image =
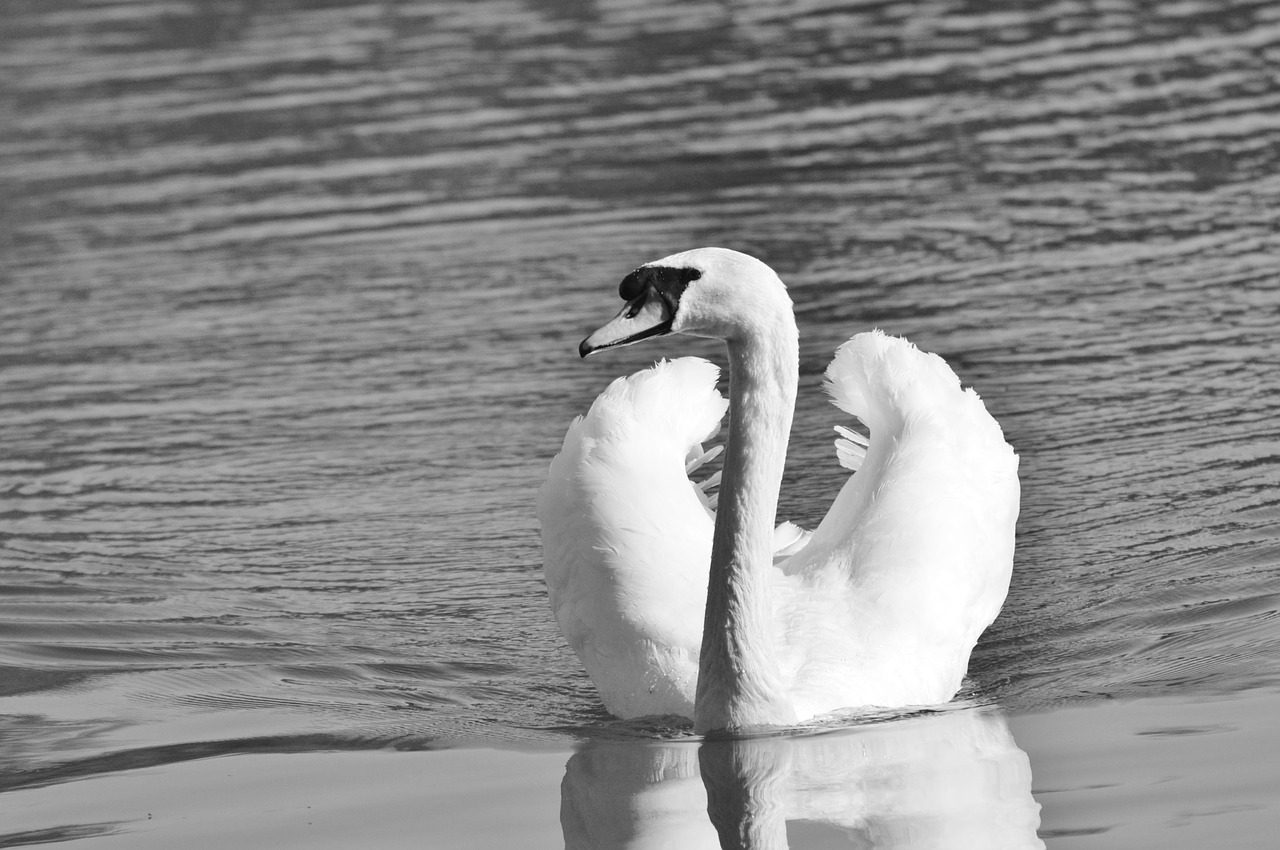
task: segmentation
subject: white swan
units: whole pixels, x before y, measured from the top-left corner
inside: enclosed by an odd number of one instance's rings
[[[582,342],[581,355],[671,332],[718,338],[727,343],[730,369],[729,428],[717,511],[687,474],[706,458],[701,444],[716,432],[725,409],[712,363],[687,357],[615,381],[571,427],[538,497],[547,585],[557,621],[613,715],[677,714],[693,718],[696,732],[791,724],[842,708],[938,704],[957,693],[978,635],[994,620],[1008,591],[1019,497],[1016,456],[974,391],[963,389],[944,360],[877,332],[859,334],[840,347],[826,375],[835,404],[870,427],[870,445],[845,428],[836,446],[842,465],[856,470],[812,536],[786,523],[774,529],[775,516],[798,379],[797,333],[787,289],[769,267],[744,253],[704,247],[666,257],[628,274],[618,290],[627,304],[616,317]]]

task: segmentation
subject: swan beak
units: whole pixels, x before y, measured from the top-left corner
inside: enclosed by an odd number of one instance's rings
[[[650,290],[631,300],[613,319],[586,338],[579,346],[580,356],[584,358],[590,354],[603,349],[628,345],[650,337],[661,335],[670,332],[673,320],[673,314],[665,299]]]

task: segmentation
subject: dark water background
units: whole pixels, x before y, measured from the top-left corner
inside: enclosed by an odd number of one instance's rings
[[[593,2],[0,1],[0,790],[219,753],[568,740],[606,716],[546,609],[532,499],[567,424],[612,377],[674,353],[721,357],[713,345],[676,340],[579,362],[576,342],[615,310],[616,282],[639,263],[704,243],[749,250],[774,266],[793,291],[802,337],[801,395],[781,513],[812,528],[843,479],[830,444],[839,415],[819,392],[820,374],[840,341],[875,325],[941,354],[979,391],[1022,457],[1023,507],[1010,601],[975,653],[972,692],[1015,713],[1121,696],[1232,696],[1280,687],[1280,12],[1275,2]]]

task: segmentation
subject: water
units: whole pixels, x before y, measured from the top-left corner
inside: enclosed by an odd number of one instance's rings
[[[614,311],[616,281],[638,264],[693,245],[722,244],[764,257],[791,287],[801,333],[801,393],[780,514],[812,528],[843,479],[830,444],[839,415],[817,388],[835,346],[875,325],[943,355],[984,398],[1022,458],[1023,506],[1010,601],[975,653],[967,697],[1018,718],[1097,702],[1209,704],[1228,714],[1280,689],[1280,384],[1280,121],[1280,10],[1268,2],[793,3],[486,2],[3,2],[0,54],[0,789],[17,794],[142,768],[186,769],[205,756],[446,747],[563,748],[612,727],[546,608],[532,498],[567,424],[611,378],[668,354],[722,355],[709,343],[675,339],[579,362],[575,344]],[[1055,797],[1036,787],[1052,843]],[[0,825],[12,845],[36,833]]]

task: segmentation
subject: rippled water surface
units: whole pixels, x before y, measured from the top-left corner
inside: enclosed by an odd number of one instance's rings
[[[713,344],[676,339],[579,362],[576,342],[615,310],[617,280],[640,263],[695,245],[720,244],[760,255],[789,283],[802,332],[801,395],[780,513],[812,528],[844,479],[830,444],[839,415],[818,389],[832,350],[854,332],[878,326],[943,355],[982,396],[1022,458],[1023,505],[1013,586],[1003,613],[975,651],[971,695],[1017,714],[1117,697],[1233,698],[1280,689],[1280,13],[1274,2],[634,2],[627,0],[400,2],[0,0],[0,791],[225,753],[568,742],[608,719],[547,610],[532,499],[567,424],[611,378],[666,354],[722,355]]]

